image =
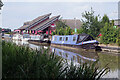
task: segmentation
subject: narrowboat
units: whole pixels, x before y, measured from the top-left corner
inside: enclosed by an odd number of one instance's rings
[[[18,34],[14,34],[12,38],[14,40],[27,41],[30,39],[30,35],[28,34],[22,34],[24,35]]]
[[[60,45],[68,46],[76,48],[90,49],[96,49],[99,43],[97,40],[96,40],[91,36],[87,34],[83,33],[84,34],[80,34],[68,35],[56,35],[52,36],[51,44]]]
[[[29,41],[37,42],[42,43],[50,43],[51,42],[48,38],[48,36],[44,35],[30,35],[30,37],[31,37]]]
[[[18,34],[14,34],[12,38],[14,40],[21,40],[22,36],[23,35]]]
[[[22,41],[27,41],[31,38],[29,34],[23,34],[21,38]]]
[[[31,39],[30,37],[30,40],[39,41],[40,39],[40,35],[30,35]]]
[[[11,39],[12,37],[12,35],[10,34],[2,34],[2,38],[5,39]]]

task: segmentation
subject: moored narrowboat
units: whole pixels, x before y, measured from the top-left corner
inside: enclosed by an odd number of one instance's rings
[[[12,38],[14,40],[21,40],[22,36],[23,35],[18,34],[14,34]]]
[[[87,34],[83,33],[83,34],[67,35],[56,35],[52,36],[51,44],[59,45],[70,46],[76,48],[92,49],[96,49],[98,45],[99,44],[97,40],[96,40],[91,36]]]

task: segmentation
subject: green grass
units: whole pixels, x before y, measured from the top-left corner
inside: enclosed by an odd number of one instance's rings
[[[58,56],[57,56],[53,53],[52,53],[47,50],[42,49],[39,51],[30,49],[29,47],[19,46],[16,45],[12,43],[3,41],[2,44],[2,76],[4,79],[7,78],[18,78],[22,79],[24,78],[31,79],[29,78],[39,79],[43,80],[43,79],[47,80],[51,79],[54,80],[59,79],[63,79],[70,80],[74,78],[74,79],[85,80],[98,80],[105,74],[109,71],[109,68],[105,66],[103,69],[99,69],[98,65],[97,67],[98,62],[95,62],[90,64],[84,63],[78,66],[72,64],[74,63],[72,61],[70,65],[69,65],[67,61]]]

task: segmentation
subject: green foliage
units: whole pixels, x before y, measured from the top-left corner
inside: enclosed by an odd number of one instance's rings
[[[119,47],[120,45],[120,28],[117,29],[117,35],[118,33],[117,37],[116,42],[118,45]]]
[[[63,23],[62,20],[60,20],[56,22],[56,28],[58,29],[62,27],[62,28],[66,28],[67,26],[64,21]]]
[[[111,21],[111,23],[107,15],[105,14],[102,18],[101,20],[99,16],[94,16],[94,12],[91,7],[91,11],[85,11],[82,15],[83,18],[86,18],[83,20],[83,24],[81,29],[77,31],[79,32],[77,33],[86,33],[90,35],[95,38],[98,37],[99,33],[101,32],[102,33],[102,37],[100,37],[100,42],[105,44],[114,43],[118,43],[118,46],[120,44],[120,40],[118,34],[119,30],[118,32],[118,28],[114,28],[113,25],[114,27],[114,20]]]
[[[84,11],[86,12],[82,13],[82,17],[86,19],[82,20],[83,22],[82,29],[84,34],[85,33],[86,33],[94,37],[97,37],[97,35],[100,30],[100,25],[99,27],[100,23],[98,20],[99,16],[94,16],[94,10],[93,12],[92,7],[90,12],[88,11]]]
[[[80,34],[84,32],[83,28],[79,28],[81,29],[77,29],[77,33]]]
[[[2,77],[3,79],[16,78],[21,78],[21,79],[25,78],[29,79],[31,78],[38,79],[36,78],[43,80],[43,79],[47,80],[52,79],[52,80],[59,79],[64,79],[69,80],[74,78],[82,80],[97,80],[99,79],[105,74],[109,71],[108,67],[103,67],[105,68],[101,69],[98,67],[96,66],[98,65],[97,62],[92,63],[90,64],[84,63],[77,66],[72,64],[74,63],[72,61],[71,64],[68,64],[68,62],[64,60],[60,57],[55,55],[55,54],[50,52],[47,50],[42,49],[39,51],[30,49],[29,47],[19,46],[16,45],[9,42],[4,42],[3,40],[2,45],[2,53],[3,51],[2,58],[2,62],[3,60],[2,67],[3,65],[2,72]]]
[[[65,22],[62,22],[60,19],[56,24],[56,28],[55,32],[52,32],[52,35],[71,35],[73,31],[70,27],[65,24]]]
[[[113,24],[107,23],[105,25],[101,30],[102,35],[101,40],[102,43],[107,44],[112,43],[116,43],[117,36],[118,34],[118,30],[117,29],[113,27]]]
[[[65,31],[65,35],[71,35],[73,31],[70,27],[66,27]]]
[[[13,32],[6,32],[8,33],[4,33],[7,34],[13,34]]]
[[[105,23],[110,23],[108,16],[105,14],[102,19],[101,22],[101,24],[102,22],[104,27],[105,25]]]
[[[50,78],[52,79],[57,78],[60,73],[59,71],[60,71],[63,65],[62,60],[60,57],[56,56],[52,53],[49,54],[48,50],[44,50],[42,49],[39,51],[36,50],[36,51],[33,50],[28,47],[21,46],[17,46],[17,45],[11,43],[7,43],[3,41],[2,44],[2,57],[3,65],[2,63],[3,68],[2,72],[3,78],[38,78],[42,79],[46,78]]]

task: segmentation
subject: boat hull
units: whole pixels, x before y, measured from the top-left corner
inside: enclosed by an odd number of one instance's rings
[[[57,45],[61,46],[65,46],[71,48],[84,49],[94,49],[96,52],[98,50],[97,46],[98,48],[98,44],[94,43],[90,44],[76,45],[64,44],[56,44],[52,43],[52,45],[56,45],[57,47]]]

